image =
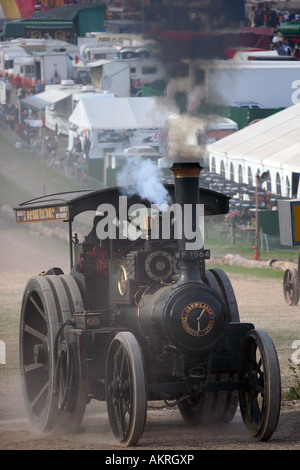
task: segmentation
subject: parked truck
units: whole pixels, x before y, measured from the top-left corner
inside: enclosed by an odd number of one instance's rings
[[[285,108],[300,102],[300,61],[282,61],[262,60],[257,61],[219,60],[205,61],[195,60],[187,60],[177,66],[177,70],[173,71],[172,84],[172,91],[190,93],[198,90],[199,99],[217,105],[226,105],[230,106],[234,103],[249,101],[258,103],[264,108]]]
[[[221,63],[215,68],[209,68],[207,79],[208,89],[208,101],[215,104],[229,105],[233,102],[253,101],[260,104],[263,108],[286,108],[300,101],[297,90],[300,89],[300,61],[290,61],[286,62],[270,61],[239,62]]]

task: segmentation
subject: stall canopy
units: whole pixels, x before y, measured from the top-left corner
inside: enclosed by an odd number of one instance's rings
[[[165,127],[168,118],[171,112],[176,112],[176,108],[169,105],[164,101],[154,98],[136,98],[132,97],[128,98],[105,98],[92,95],[80,100],[74,111],[70,117],[70,123],[82,129],[93,130],[118,130],[155,129]]]
[[[69,144],[68,149],[72,150],[76,136],[88,135],[91,143],[89,158],[102,158],[107,149],[111,151],[118,151],[131,146],[140,145],[151,145],[158,148],[163,145],[164,137],[164,131],[168,123],[168,119],[172,113],[178,112],[177,108],[162,98],[156,97],[155,98],[131,97],[127,98],[105,97],[105,95],[89,95],[81,98],[69,119]]]
[[[47,90],[47,91],[30,96],[21,100],[21,106],[33,109],[35,111],[39,111],[53,104],[69,97],[72,93],[71,91],[51,90]]]

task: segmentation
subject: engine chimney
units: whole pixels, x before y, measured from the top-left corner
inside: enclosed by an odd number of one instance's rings
[[[196,232],[196,228],[199,224],[197,208],[199,204],[199,177],[202,167],[198,162],[182,162],[180,163],[174,163],[171,169],[174,176],[175,201],[181,208],[181,217],[182,235],[178,242],[178,253],[180,272],[179,282],[196,281],[201,281],[199,265],[199,250],[193,250],[187,249],[187,246],[195,241],[187,238],[186,235],[187,231],[184,225],[187,220],[187,210],[192,219],[188,221],[190,231]]]

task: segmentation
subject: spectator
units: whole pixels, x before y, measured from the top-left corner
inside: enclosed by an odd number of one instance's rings
[[[278,48],[277,50],[279,55],[283,55],[288,56],[292,55],[292,50],[290,46],[288,45],[287,41],[279,41],[278,44]]]
[[[17,76],[15,78],[15,84],[17,91],[20,87],[21,89],[22,84],[22,80],[20,76],[19,75],[18,73]]]
[[[91,143],[88,137],[86,136],[85,135],[83,146],[83,155],[86,160],[88,160],[89,156],[90,149],[91,145]]]
[[[275,10],[272,10],[269,16],[268,17],[267,26],[276,29],[278,25],[279,27],[280,21],[279,23],[279,18]]]
[[[298,58],[300,58],[300,41],[298,41],[294,48],[293,55]]]
[[[57,140],[56,136],[51,137],[50,135],[47,140],[47,144],[46,146],[48,155],[49,154],[56,155],[57,145]]]
[[[36,85],[36,92],[39,93],[43,91],[44,91],[44,86],[41,80],[38,80],[38,81]]]
[[[10,104],[12,88],[13,88],[10,82],[8,82],[10,81],[6,82],[5,88],[6,94],[6,103],[9,104]]]
[[[271,49],[274,50],[278,49],[279,44],[282,38],[281,37],[277,32],[277,30],[274,34],[273,39],[272,37]]]
[[[19,89],[18,87],[17,93],[17,97],[18,99],[22,99],[25,98],[26,94],[26,90],[24,88],[20,87]]]
[[[289,14],[288,18],[288,22],[291,22],[295,20],[295,13],[293,9]]]
[[[262,11],[261,10],[257,10],[255,14],[254,21],[254,25],[255,27],[259,27],[263,26],[264,22],[264,16]]]
[[[79,136],[77,136],[75,142],[75,151],[76,159],[81,156],[82,148],[82,146],[81,141]]]

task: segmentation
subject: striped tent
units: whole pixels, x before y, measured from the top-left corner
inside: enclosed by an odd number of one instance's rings
[[[31,18],[34,11],[34,7],[36,2],[35,0],[0,0],[0,17],[7,19],[30,18]]]

